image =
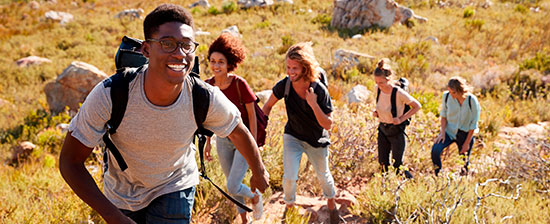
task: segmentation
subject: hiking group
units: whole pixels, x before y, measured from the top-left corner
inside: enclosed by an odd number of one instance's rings
[[[265,139],[265,125],[272,108],[280,99],[284,99],[288,119],[283,136],[283,186],[284,200],[287,209],[293,208],[296,201],[296,185],[302,154],[306,154],[316,173],[329,209],[329,223],[338,223],[340,219],[336,206],[334,181],[329,168],[330,130],[333,124],[331,114],[334,109],[328,92],[326,75],[315,58],[311,42],[298,43],[289,48],[285,56],[286,77],[275,84],[272,94],[262,108],[257,105],[258,99],[245,79],[233,73],[246,56],[246,49],[239,38],[229,34],[222,34],[210,44],[207,60],[213,77],[203,81],[198,78],[198,65],[195,51],[198,45],[195,41],[193,19],[190,13],[181,6],[163,3],[146,16],[143,23],[144,35],[141,52],[149,61],[138,68],[125,69],[95,86],[71,122],[60,155],[59,169],[64,179],[77,195],[109,223],[190,223],[196,187],[199,182],[199,175],[209,180],[202,165],[200,173],[195,158],[195,150],[199,149],[202,164],[203,148],[205,159],[211,160],[211,134],[216,134],[216,147],[219,163],[226,178],[226,188],[238,207],[239,215],[243,223],[249,223],[245,198],[252,203],[253,219],[261,219],[263,211],[262,194],[269,186],[269,175],[261,159],[260,151]],[[412,179],[412,173],[401,166],[406,145],[406,128],[410,119],[422,106],[407,92],[407,79],[393,80],[394,74],[387,59],[382,59],[374,71],[376,86],[376,109],[372,114],[379,119],[378,136],[378,159],[384,173],[389,169],[391,153],[395,170]],[[436,175],[441,171],[441,152],[455,141],[466,162],[463,169],[466,174],[480,112],[479,102],[463,78],[454,77],[449,80],[447,91],[443,93],[441,116],[441,132],[434,142],[431,155]],[[107,145],[103,193],[85,167],[85,160],[102,141]],[[252,172],[249,187],[242,182],[249,167]],[[199,138],[198,149],[193,143],[195,136]]]

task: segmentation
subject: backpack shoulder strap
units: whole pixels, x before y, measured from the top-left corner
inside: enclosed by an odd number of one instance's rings
[[[377,87],[376,103],[378,103],[380,92],[380,88]]]
[[[319,82],[315,81],[311,83],[310,86],[311,87],[312,87],[314,91],[316,87],[317,87],[318,83]]]
[[[138,68],[128,68],[120,70],[114,75],[103,81],[104,87],[111,87],[110,93],[112,106],[110,120],[107,121],[106,126],[107,130],[103,137],[103,140],[107,147],[111,152],[117,161],[118,164],[122,171],[127,170],[127,165],[121,155],[119,151],[111,140],[110,135],[115,133],[121,122],[124,116],[128,102],[129,86],[130,83],[137,75],[143,68],[143,66]]]
[[[445,97],[445,106],[444,104],[445,108],[448,108],[447,105],[449,95],[448,91]]]
[[[290,87],[291,83],[290,79],[287,75],[287,80],[285,84],[285,88],[284,95],[285,100],[287,99],[290,91]]]
[[[239,99],[239,103],[244,106],[244,104],[242,100],[240,88],[239,84],[240,80],[236,77],[234,79],[235,83],[236,81],[236,86]]]
[[[328,82],[327,73],[323,68],[319,67],[317,69],[319,72],[319,78],[320,82],[328,88]]]
[[[190,79],[192,83],[193,112],[194,112],[195,119],[198,129],[198,133],[208,135],[206,136],[211,136],[212,132],[204,128],[202,124],[206,119],[209,107],[211,95],[211,86],[206,84],[204,81],[200,80],[200,78],[190,74]]]
[[[470,111],[472,110],[471,101],[471,95],[468,95],[468,100]]]
[[[393,117],[395,118],[397,117],[397,113],[396,98],[397,93],[398,89],[397,88],[399,87],[393,87],[391,95],[391,112]]]

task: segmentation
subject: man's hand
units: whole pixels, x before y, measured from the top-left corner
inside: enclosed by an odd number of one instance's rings
[[[317,96],[314,92],[313,88],[311,86],[306,93],[306,100],[308,104],[312,107],[314,106],[311,106],[317,104]]]
[[[257,188],[263,194],[269,185],[269,174],[268,172],[264,170],[264,173],[259,175],[255,175],[253,172],[251,179],[250,177],[250,185],[252,192],[255,192]]]
[[[373,112],[373,117],[378,117],[378,113],[375,109]]]

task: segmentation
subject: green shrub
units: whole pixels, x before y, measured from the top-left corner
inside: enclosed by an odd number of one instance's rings
[[[440,98],[431,93],[414,92],[410,94],[414,97],[414,98],[418,100],[422,107],[423,112],[426,113],[430,112],[437,116],[439,116],[439,109],[441,101]]]
[[[202,9],[201,11],[200,7],[195,7],[191,9],[191,13],[195,15],[197,14],[201,14],[202,13]]]
[[[268,20],[264,20],[266,21],[263,21],[259,23],[258,22],[255,26],[255,28],[261,29],[266,28],[272,25],[270,21]]]
[[[430,55],[431,47],[431,43],[427,41],[422,41],[418,42],[412,43],[407,43],[400,46],[396,53],[393,55],[399,59],[395,61],[397,65],[396,71],[399,76],[410,77],[414,77],[412,76],[423,78],[426,74],[429,69],[429,63],[426,57]]]
[[[481,29],[485,23],[485,21],[481,19],[468,19],[470,20],[466,20],[465,23],[466,28],[470,29],[471,30],[481,30]]]
[[[328,14],[319,14],[310,21],[314,24],[320,24],[327,27],[330,26],[332,17]]]
[[[546,74],[550,74],[550,51],[546,51],[542,52],[542,51],[536,53],[535,57],[527,59],[524,60],[519,66],[520,71],[525,70],[531,69],[535,69],[542,72]]]
[[[282,46],[278,48],[277,52],[282,55],[283,54],[285,54],[288,49],[289,48],[297,42],[289,35],[285,35],[281,37],[282,45]]]
[[[227,14],[230,14],[237,11],[238,9],[238,7],[236,3],[232,1],[227,1],[222,4],[222,11]]]
[[[221,14],[221,13],[215,6],[211,6],[208,10],[208,14],[215,15]]]
[[[517,12],[524,13],[528,12],[528,8],[522,4],[517,4],[514,9]]]
[[[473,16],[474,16],[475,12],[475,11],[476,10],[471,7],[466,7],[464,10],[463,14],[463,18],[469,18]]]

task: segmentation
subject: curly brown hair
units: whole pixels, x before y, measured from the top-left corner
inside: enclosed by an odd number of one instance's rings
[[[228,72],[234,71],[237,67],[237,65],[243,62],[246,56],[246,49],[239,38],[232,35],[228,33],[222,33],[210,46],[208,52],[208,57],[209,61],[212,53],[217,52],[221,53],[226,57],[228,66]]]

